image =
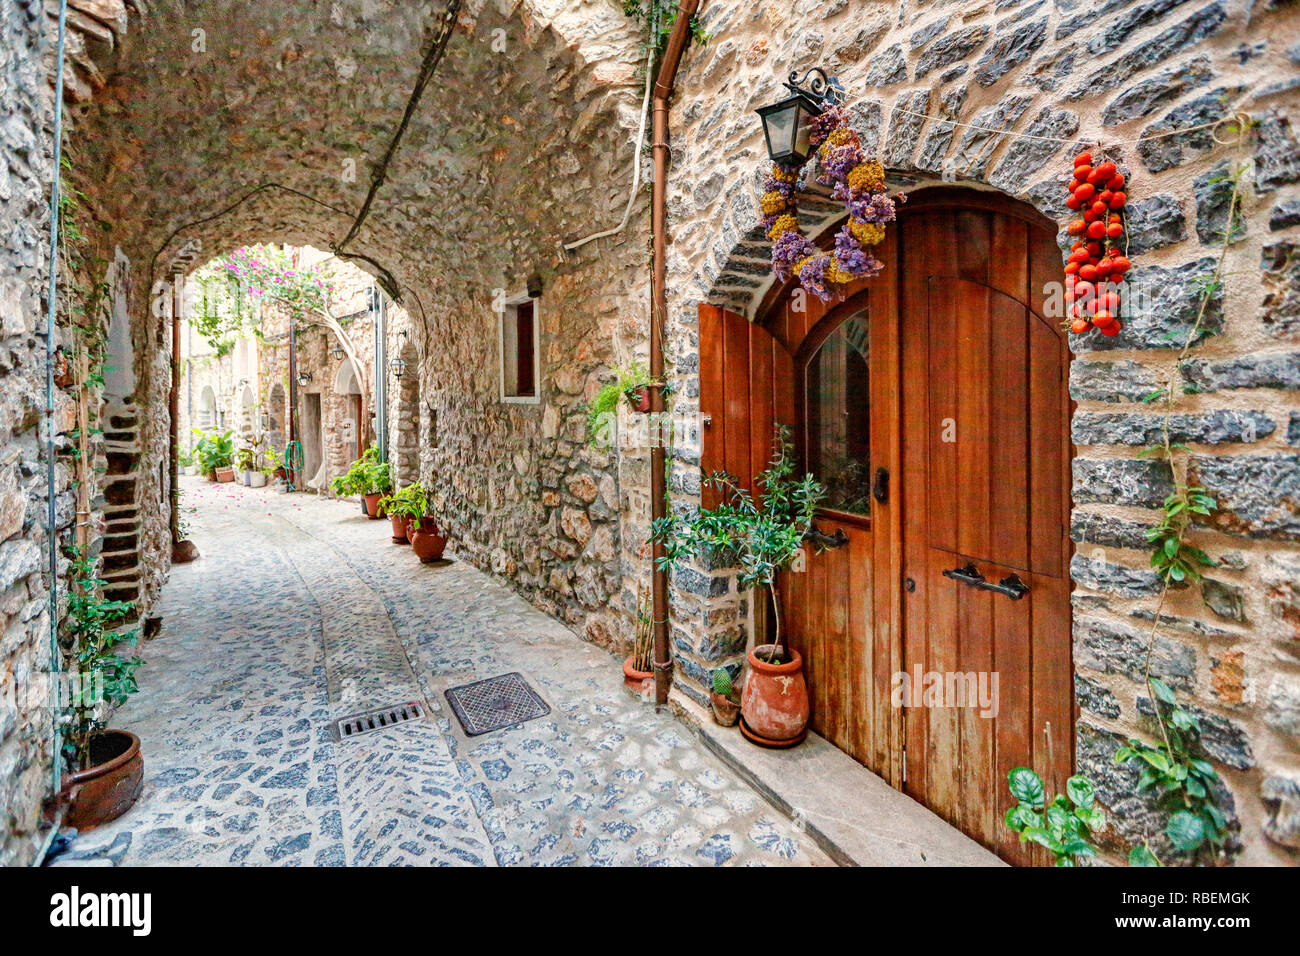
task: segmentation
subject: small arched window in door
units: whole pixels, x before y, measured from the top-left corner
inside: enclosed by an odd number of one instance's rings
[[[871,504],[869,369],[870,365],[869,313],[859,309],[843,319],[809,357],[805,369],[806,448],[809,469],[828,491],[822,507],[851,514],[868,515]]]

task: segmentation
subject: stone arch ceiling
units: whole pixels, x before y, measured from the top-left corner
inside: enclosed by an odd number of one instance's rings
[[[418,5],[405,0],[290,0],[269,4],[232,0],[146,4],[140,0],[71,0],[72,115],[68,148],[74,183],[85,192],[106,253],[120,245],[138,264],[158,255],[161,270],[187,238],[204,244],[194,264],[248,242],[283,241],[327,247],[346,233],[403,113],[425,51],[445,9],[441,0]],[[347,250],[371,255],[396,275],[404,290],[438,289],[441,263],[455,263],[457,245],[472,247],[513,282],[532,271],[562,268],[561,241],[617,223],[627,194],[643,77],[639,31],[612,0],[465,0],[447,51],[427,89],[362,230]],[[341,213],[277,189],[260,194],[220,220],[186,231],[165,250],[159,248],[177,226],[223,209],[256,185],[277,182],[312,195]],[[193,51],[194,30],[202,30],[206,51]]]

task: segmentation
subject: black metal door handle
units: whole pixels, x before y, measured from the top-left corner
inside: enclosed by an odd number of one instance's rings
[[[889,496],[889,484],[890,474],[888,469],[884,467],[879,467],[876,471],[873,486],[872,493],[877,502],[882,503],[887,503]]]
[[[812,542],[822,550],[838,548],[848,544],[849,538],[842,528],[837,528],[834,535],[828,535],[822,531],[814,524],[805,532],[803,540]]]
[[[997,584],[987,581],[971,562],[960,568],[944,570],[942,574],[946,577],[979,590],[985,590],[1003,594],[1014,600],[1020,600],[1031,589],[1014,573],[1005,577]]]

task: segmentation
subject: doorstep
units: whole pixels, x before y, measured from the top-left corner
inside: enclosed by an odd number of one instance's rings
[[[696,729],[703,743],[787,817],[800,816],[808,834],[841,866],[1005,866],[1002,860],[919,803],[899,791],[821,737],[810,731],[804,743],[787,751],[763,748],[746,741],[736,728],[724,728],[709,720],[699,720]]]

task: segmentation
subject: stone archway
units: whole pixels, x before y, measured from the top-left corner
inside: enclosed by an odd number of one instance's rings
[[[197,427],[206,431],[216,428],[219,423],[216,392],[211,385],[205,385],[200,394],[198,421]]]

